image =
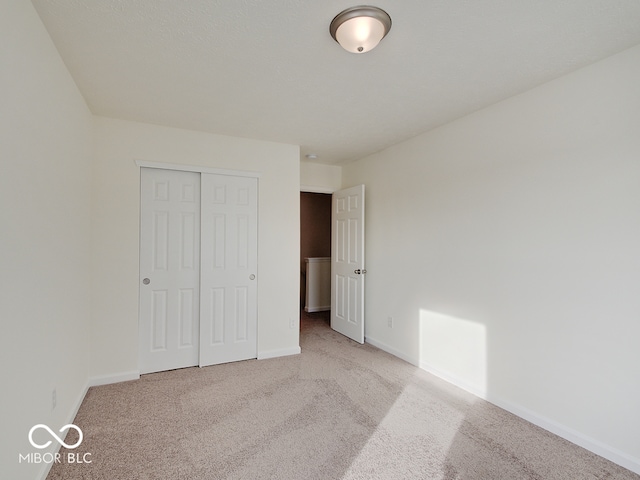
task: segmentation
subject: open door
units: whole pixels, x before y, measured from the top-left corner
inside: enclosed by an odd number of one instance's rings
[[[332,199],[332,234],[331,289],[331,328],[344,335],[360,343],[364,343],[364,284],[366,271],[365,266],[364,248],[365,242],[364,235],[365,191],[364,184],[335,192]]]

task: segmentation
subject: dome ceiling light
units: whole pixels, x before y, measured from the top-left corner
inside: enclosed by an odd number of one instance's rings
[[[391,18],[385,11],[373,6],[359,6],[346,9],[337,15],[332,21],[330,25],[330,32],[332,37],[346,50],[352,53],[365,53],[375,48],[378,44],[387,34],[391,27]]]

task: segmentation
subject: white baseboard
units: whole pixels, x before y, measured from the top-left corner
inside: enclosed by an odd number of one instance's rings
[[[84,385],[75,401],[72,405],[70,412],[66,417],[66,424],[73,424],[76,416],[90,386],[88,380]],[[36,478],[43,480],[45,480],[48,475],[53,464],[53,462],[46,463],[45,462]],[[57,454],[62,446],[57,442],[52,442],[52,443],[45,453]]]
[[[257,357],[258,360],[280,357],[285,356],[296,355],[301,353],[301,350],[299,346],[294,347],[283,349],[273,350],[258,352]]]
[[[538,414],[528,409],[489,394],[484,399],[501,408],[573,443],[615,463],[637,474],[640,474],[640,459],[634,457],[619,450],[552,420]]]
[[[86,395],[89,388],[95,386],[104,385],[126,381],[139,379],[140,377],[139,371],[132,371],[118,374],[89,377],[73,405],[69,415],[67,417],[67,423],[72,424]],[[52,466],[52,463],[44,463],[40,473],[37,478],[42,480],[46,479]],[[61,446],[56,442],[52,442],[50,453],[54,454],[58,452]]]
[[[316,307],[305,307],[304,309],[306,312],[311,313],[321,311],[326,311],[330,310],[330,306],[318,306]]]
[[[640,475],[640,459],[632,456],[561,424],[536,413],[524,407],[520,406],[488,393],[452,375],[419,361],[376,339],[365,337],[366,342],[384,351],[400,358],[466,391],[503,409],[579,446],[613,462],[635,473]]]
[[[407,355],[403,352],[397,350],[381,341],[375,339],[367,336],[365,336],[365,342],[397,357],[413,365],[418,366],[418,361]]]
[[[464,390],[478,397],[491,402],[487,397],[487,394],[485,389],[467,382],[459,377],[437,368],[424,362],[419,362],[419,367],[435,376]]]
[[[125,381],[136,380],[140,378],[140,371],[131,371],[129,372],[121,372],[123,373],[105,375],[90,377],[89,380],[89,386],[97,386],[123,382]]]

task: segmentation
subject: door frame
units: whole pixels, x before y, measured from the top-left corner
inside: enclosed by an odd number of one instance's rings
[[[332,194],[345,189],[342,187],[338,187],[334,188],[317,186],[301,185],[300,190],[301,193],[315,193]],[[366,301],[366,297],[363,285],[363,294],[364,298],[362,307],[364,310],[364,302]],[[334,229],[333,222],[331,224],[331,228],[332,242],[333,240],[333,227]],[[363,338],[365,343],[368,341],[365,334]],[[332,250],[331,259],[332,264],[333,262],[333,252]],[[365,248],[366,250],[366,243]],[[333,297],[332,302],[333,304]]]
[[[240,177],[245,177],[260,178],[262,173],[251,171],[234,170],[228,169],[218,168],[185,164],[166,163],[141,160],[134,160],[134,162],[137,167],[154,168],[168,170],[176,170],[201,173],[207,173]]]

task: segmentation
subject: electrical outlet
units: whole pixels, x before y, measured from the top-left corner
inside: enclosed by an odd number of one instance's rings
[[[394,320],[393,317],[388,317],[388,326],[389,328],[393,328],[394,324]]]
[[[57,395],[56,388],[54,388],[52,392],[52,410],[56,408],[57,402]]]
[[[296,326],[296,322],[295,318],[291,317],[289,323],[289,325],[291,329],[295,329]]]

